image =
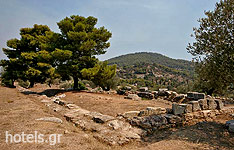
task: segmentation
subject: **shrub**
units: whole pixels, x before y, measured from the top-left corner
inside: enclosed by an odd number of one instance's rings
[[[18,81],[18,85],[22,86],[20,87],[28,88],[30,84],[30,82],[28,81],[24,81],[20,79],[16,80]]]

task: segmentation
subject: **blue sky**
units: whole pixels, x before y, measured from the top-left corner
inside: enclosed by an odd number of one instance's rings
[[[0,49],[6,47],[6,41],[12,38],[19,38],[19,30],[23,27],[31,27],[35,24],[46,24],[54,31],[59,32],[56,22],[61,21],[64,17],[72,15],[91,16],[98,18],[98,22],[97,26],[104,26],[111,31],[113,35],[110,41],[111,45],[106,54],[99,56],[99,59],[104,60],[113,57],[129,53],[146,51],[144,52],[157,52],[173,58],[191,60],[192,56],[186,52],[187,43],[194,41],[190,36],[193,32],[191,28],[200,26],[197,21],[200,17],[204,17],[204,10],[213,10],[215,5],[219,0],[0,0]],[[0,59],[6,58],[2,52],[2,50],[0,50]]]

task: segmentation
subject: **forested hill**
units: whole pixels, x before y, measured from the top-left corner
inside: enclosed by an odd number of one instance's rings
[[[184,92],[190,90],[190,82],[193,82],[194,70],[193,63],[189,61],[178,59],[174,59],[164,56],[160,54],[156,53],[141,52],[141,53],[128,54],[113,58],[108,60],[109,64],[117,64],[117,75],[121,80],[122,84],[132,85],[136,85],[139,87],[145,86],[150,88],[152,90],[157,90],[160,88],[167,88],[171,90],[175,90],[178,92]]]
[[[191,61],[184,60],[180,59],[173,59],[168,57],[161,54],[148,52],[139,52],[141,53],[136,53],[124,55],[109,59],[108,62],[110,64],[116,64],[119,66],[129,66],[143,63],[150,64],[157,64],[165,66],[171,68],[179,70],[187,71],[191,72],[193,69],[193,65]]]

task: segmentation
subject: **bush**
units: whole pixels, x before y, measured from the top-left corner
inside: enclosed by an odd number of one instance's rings
[[[64,88],[65,90],[70,89],[73,87],[73,83],[72,83],[69,81],[66,81],[62,82],[59,86],[59,88]]]
[[[64,81],[66,82],[62,82],[59,87],[60,88],[64,88],[65,90],[69,89],[73,89],[73,87],[74,83],[70,81]],[[78,89],[76,90],[85,90],[88,88],[86,88],[84,83],[81,81],[79,81],[78,84]]]
[[[84,83],[81,81],[79,81],[78,84],[78,90],[86,90],[88,88],[86,88]]]
[[[24,81],[20,79],[16,80],[18,81],[18,85],[22,86],[20,87],[28,88],[30,84],[30,82],[28,81]]]

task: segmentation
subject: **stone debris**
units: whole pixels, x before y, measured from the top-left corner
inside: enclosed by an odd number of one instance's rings
[[[38,121],[44,121],[57,123],[61,123],[64,122],[60,119],[55,117],[45,117],[36,119]]]
[[[174,102],[178,102],[182,101],[185,97],[185,95],[183,94],[179,94],[175,96],[172,100]]]
[[[140,98],[142,97],[140,97],[136,94],[128,94],[128,96],[124,97],[126,99],[137,100],[137,101],[142,99]]]
[[[167,120],[169,124],[174,124],[181,123],[182,122],[182,118],[178,116],[171,114],[166,114],[165,117]]]
[[[140,87],[139,90],[141,92],[147,92],[148,91],[148,87]]]
[[[130,118],[138,116],[140,113],[140,111],[127,111],[129,112],[125,112],[122,116],[125,118]]]
[[[137,95],[142,98],[151,99],[155,98],[154,97],[154,95],[150,92],[139,92]]]
[[[141,136],[145,136],[147,134],[151,134],[156,131],[182,125],[193,125],[199,122],[206,121],[214,121],[217,116],[221,114],[229,115],[234,113],[234,108],[223,109],[223,101],[216,99],[204,99],[204,93],[190,92],[187,97],[192,98],[193,101],[188,102],[188,104],[178,104],[176,103],[172,104],[172,108],[167,109],[159,107],[147,107],[146,109],[139,111],[131,111],[120,114],[116,117],[111,116],[102,114],[97,112],[93,112],[83,109],[76,105],[60,99],[66,96],[65,94],[58,95],[54,97],[49,98],[44,95],[38,97],[47,106],[52,109],[59,109],[59,113],[63,113],[66,120],[72,122],[76,126],[84,130],[85,131],[92,132],[94,137],[110,145],[121,145],[129,143],[132,140],[140,140]],[[130,99],[138,99],[138,96],[150,99],[156,98],[163,95],[167,100],[181,102],[185,97],[167,89],[159,89],[159,91],[150,92],[144,86],[144,92],[139,92],[138,95],[130,93],[129,92],[127,97]],[[54,117],[44,117],[44,118],[35,119],[37,120],[46,121],[58,123],[62,123],[61,119]],[[228,122],[227,121],[226,125],[229,131],[232,132],[234,131],[234,120],[232,120]],[[20,91],[23,91],[32,92],[21,88]]]
[[[99,123],[105,123],[111,120],[114,120],[115,118],[111,116],[100,114],[96,114],[98,115],[94,115],[92,119],[93,119],[94,122]]]

